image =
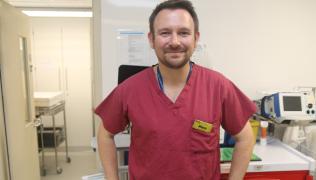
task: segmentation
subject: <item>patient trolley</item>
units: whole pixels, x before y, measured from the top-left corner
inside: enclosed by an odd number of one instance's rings
[[[66,122],[65,101],[60,99],[57,103],[57,101],[52,104],[48,104],[48,106],[46,106],[42,104],[36,104],[35,102],[35,106],[36,116],[39,117],[43,122],[43,116],[51,116],[52,122],[52,126],[50,127],[44,126],[42,122],[42,124],[38,130],[38,140],[39,150],[42,151],[41,166],[41,176],[45,176],[47,170],[45,166],[45,160],[44,155],[45,149],[50,148],[54,148],[55,161],[56,173],[61,174],[63,170],[59,165],[58,162],[58,148],[61,143],[65,142],[66,158],[66,162],[69,163],[71,162],[71,159],[68,154],[68,146],[67,133]],[[63,113],[63,125],[61,126],[56,126],[56,120],[55,116],[62,111]],[[35,99],[36,101],[36,96]]]

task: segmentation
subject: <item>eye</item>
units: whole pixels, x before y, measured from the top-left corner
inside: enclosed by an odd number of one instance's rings
[[[163,31],[158,34],[164,37],[169,36],[171,33],[168,31]]]
[[[190,35],[190,32],[186,31],[183,31],[179,33],[179,35],[185,37]]]

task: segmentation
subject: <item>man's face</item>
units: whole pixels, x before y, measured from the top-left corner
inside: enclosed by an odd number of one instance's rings
[[[189,61],[192,54],[196,46],[196,44],[199,38],[199,33],[194,31],[194,23],[192,18],[190,14],[186,10],[180,9],[164,9],[158,13],[153,24],[154,32],[148,34],[149,41],[151,46],[155,51],[158,58],[159,62],[166,66],[170,68],[177,69],[182,67]]]

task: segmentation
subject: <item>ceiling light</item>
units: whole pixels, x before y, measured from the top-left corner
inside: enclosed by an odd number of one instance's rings
[[[22,10],[23,13],[29,16],[34,17],[92,17],[93,15],[91,11],[42,11],[26,10]]]

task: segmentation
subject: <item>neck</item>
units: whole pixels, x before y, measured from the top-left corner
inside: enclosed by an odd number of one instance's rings
[[[190,66],[189,62],[186,64],[181,68],[176,69],[170,68],[166,66],[161,63],[159,63],[159,68],[165,85],[170,84],[176,85],[179,84],[185,84],[187,80],[188,75],[190,70]]]

